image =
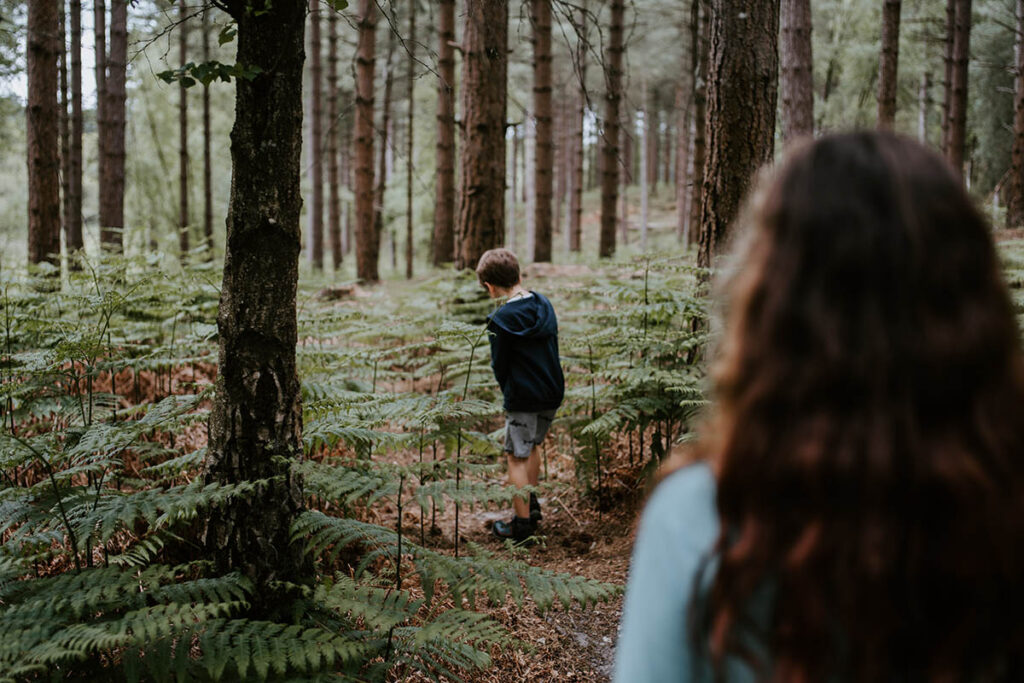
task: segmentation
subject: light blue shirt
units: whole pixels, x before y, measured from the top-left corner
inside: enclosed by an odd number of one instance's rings
[[[719,533],[719,523],[715,501],[716,482],[707,464],[695,464],[669,475],[656,489],[645,508],[635,543],[616,654],[614,683],[712,682],[711,665],[702,654],[694,650],[689,629],[689,613],[694,582],[704,560],[712,550]],[[752,683],[754,678],[747,666],[731,661],[726,672],[729,683]]]

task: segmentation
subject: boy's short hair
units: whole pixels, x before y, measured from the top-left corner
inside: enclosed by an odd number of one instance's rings
[[[520,267],[516,255],[509,250],[502,248],[487,250],[481,257],[476,268],[478,279],[481,284],[487,283],[502,288],[511,288],[520,282]]]

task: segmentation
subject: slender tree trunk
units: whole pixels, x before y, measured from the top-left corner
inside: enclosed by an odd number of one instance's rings
[[[416,13],[419,0],[411,0],[409,7],[409,27],[407,39],[408,60],[407,65],[407,101],[408,105],[406,125],[407,129],[406,150],[406,240],[405,251],[406,279],[413,279],[413,262],[414,248],[413,229],[414,225],[413,214],[413,190],[414,122],[415,101],[414,96],[416,55]]]
[[[927,72],[923,72],[922,77],[919,95],[919,106],[918,139],[923,144],[927,144],[928,138],[928,116],[931,103],[931,75]]]
[[[535,250],[536,240],[537,215],[536,206],[537,202],[536,185],[536,127],[535,120],[531,112],[524,112],[524,145],[523,194],[525,213],[525,255],[531,258]]]
[[[108,129],[109,125],[105,112],[107,96],[106,77],[107,69],[106,10],[105,0],[94,0],[93,7],[95,81],[96,85],[95,110],[97,136],[97,170],[99,203],[102,204],[102,199],[108,192],[109,174],[105,168],[109,156],[106,150],[109,138]],[[99,217],[101,246],[109,249],[109,232],[102,223],[102,217]]]
[[[455,39],[455,0],[438,0],[438,68],[439,72],[437,117],[436,168],[434,227],[432,245],[433,262],[435,266],[453,262],[455,258],[455,62],[453,43]]]
[[[394,64],[395,32],[388,23],[388,40],[385,67],[385,84],[382,105],[382,119],[380,129],[380,151],[378,172],[374,203],[374,237],[376,241],[378,253],[384,227],[385,195],[389,173],[389,166],[388,161],[391,142],[391,104],[394,80]],[[391,246],[392,264],[394,268],[396,258],[394,246],[394,237],[392,233]]]
[[[690,202],[690,236],[694,241],[698,238],[702,220],[704,185],[704,173],[706,150],[707,114],[706,116],[708,67],[710,56],[710,22],[711,6],[708,0],[693,0],[694,6],[692,13],[694,31],[693,36],[693,56],[697,65],[695,71],[694,108],[694,137],[692,194]]]
[[[518,174],[519,154],[521,145],[520,140],[519,125],[512,126],[513,134],[513,147],[511,169],[510,206],[509,220],[506,235],[506,247],[515,252],[516,252],[518,191]]]
[[[569,108],[564,94],[559,100],[555,125],[557,143],[555,153],[557,174],[555,180],[554,212],[553,229],[555,235],[562,232],[564,225],[563,219],[567,194],[570,159]]]
[[[332,256],[333,268],[336,274],[342,264],[341,233],[341,215],[339,181],[339,152],[338,145],[340,124],[338,106],[338,78],[337,65],[338,61],[337,46],[338,39],[337,26],[337,11],[330,7],[327,12],[328,30],[327,100],[328,104],[327,128],[328,184],[328,240]]]
[[[70,163],[71,152],[70,147],[69,85],[66,13],[64,0],[59,0],[59,31],[57,44],[59,51],[59,129],[60,151],[60,187],[62,210],[62,226],[64,234],[67,234],[71,220]]]
[[[644,111],[644,124],[642,128],[642,138],[640,146],[641,156],[639,167],[640,171],[639,183],[641,194],[641,249],[643,253],[647,250],[649,210],[649,171],[648,156],[650,148],[650,128],[648,120],[649,111]],[[647,83],[645,78],[642,84],[641,102],[647,107],[649,102],[647,95]]]
[[[37,264],[45,261],[60,267],[60,232],[61,226],[59,184],[59,150],[58,65],[59,16],[57,0],[28,2],[27,59],[28,101],[27,112],[28,232],[28,263]]]
[[[645,101],[645,106],[647,110],[647,115],[645,119],[646,161],[646,180],[649,194],[657,197],[657,192],[659,161],[659,153],[658,146],[660,135],[660,95],[658,89],[654,88],[649,101]]]
[[[580,237],[582,233],[583,217],[583,122],[586,117],[587,107],[586,85],[587,81],[587,13],[586,0],[584,0],[575,14],[574,22],[576,30],[576,65],[579,81],[576,91],[576,110],[572,120],[572,172],[570,176],[569,219],[569,251],[578,252],[580,248]]]
[[[605,78],[606,84],[606,106],[601,137],[602,149],[602,178],[601,221],[599,243],[599,256],[603,258],[611,257],[615,251],[615,230],[619,161],[620,117],[620,103],[622,95],[622,72],[624,45],[623,41],[625,5],[624,0],[612,0],[608,50],[605,58],[606,68]]]
[[[946,19],[944,45],[943,99],[941,117],[941,131],[942,135],[941,150],[944,156],[948,155],[949,147],[951,102],[952,98],[953,58],[954,39],[956,31],[956,8],[957,0],[946,0]]]
[[[353,180],[354,152],[354,113],[343,117],[344,127],[341,139],[341,180],[351,197],[355,197]],[[341,255],[348,255],[354,248],[353,219],[353,210],[354,200],[345,200],[341,234]],[[347,93],[345,111],[352,110],[355,105],[355,90],[350,97]]]
[[[83,247],[82,212],[82,151],[83,129],[82,91],[81,0],[70,0],[71,30],[71,135],[69,177],[69,219],[66,229],[66,246],[70,253],[79,250]],[[72,269],[77,267],[73,259],[69,264]]]
[[[673,128],[672,117],[668,116],[668,109],[666,108],[664,113],[667,115],[664,117],[665,124],[664,129],[664,135],[661,153],[662,165],[661,176],[662,180],[666,185],[670,185],[672,181],[673,135]]]
[[[781,111],[783,140],[788,141],[803,136],[813,135],[814,123],[813,100],[813,79],[811,1],[807,0],[782,0],[780,10],[781,34],[780,43],[781,76],[780,80],[782,104]]]
[[[213,260],[213,226],[211,134],[210,109],[210,90],[208,84],[204,84],[202,94],[203,157],[203,199],[204,203],[203,228],[207,259]],[[208,15],[210,8],[204,6],[202,12],[202,53],[204,62],[210,62],[210,28]]]
[[[895,124],[896,106],[896,98],[898,81],[899,32],[900,28],[901,0],[885,0],[883,7],[881,37],[881,43],[878,88],[878,129],[892,130]]]
[[[125,167],[127,24],[128,0],[110,0],[109,50],[106,61],[105,95],[103,105],[103,113],[106,125],[100,130],[104,143],[100,152],[104,159],[100,169],[106,177],[101,183],[101,190],[99,198],[99,217],[102,243],[117,251],[123,250]]]
[[[968,80],[968,63],[969,59],[972,4],[971,0],[956,0],[952,60],[951,91],[949,113],[949,132],[946,159],[958,174],[962,176],[965,158]]]
[[[676,142],[677,146],[675,175],[677,238],[680,244],[688,245],[687,200],[689,192],[687,173],[690,161],[689,154],[691,121],[690,116],[690,107],[692,100],[692,79],[686,76],[691,73],[694,66],[691,60],[689,51],[682,51],[680,77],[676,85],[676,105],[677,128]]]
[[[535,241],[533,255],[534,262],[550,262],[552,255],[552,209],[554,154],[553,111],[552,107],[551,0],[531,0],[531,20],[533,32],[533,97],[536,122],[534,182],[535,186]]]
[[[737,214],[742,200],[757,170],[772,159],[777,95],[779,1],[775,0],[715,0],[711,20],[710,72],[708,82],[708,113],[709,154],[704,174],[704,192],[698,265],[707,268],[726,240],[729,227]]]
[[[505,128],[506,124],[507,90],[508,8],[505,0],[476,0],[467,4],[463,48],[462,142],[460,155],[461,173],[457,268],[474,268],[483,252],[504,243]]]
[[[309,260],[314,270],[323,271],[324,238],[323,233],[323,168],[322,81],[321,38],[319,0],[308,0],[309,4],[308,20],[310,25],[310,88],[311,92],[310,149],[312,189],[309,238]]]
[[[1016,69],[1015,86],[1014,130],[1008,191],[1007,214],[1007,227],[1015,228],[1024,226],[1024,0],[1016,0],[1015,65]]]
[[[190,222],[189,205],[189,175],[188,171],[189,163],[188,140],[188,104],[187,89],[183,82],[179,82],[179,213],[178,228],[179,256],[183,264],[187,261],[189,251],[191,247],[189,229]],[[188,26],[186,5],[182,3],[179,7],[179,62],[183,67],[187,62],[187,48]]]
[[[262,69],[252,80],[237,78],[235,120],[231,136],[232,179],[219,314],[219,371],[210,420],[206,481],[226,483],[261,481],[253,495],[232,497],[211,512],[204,540],[219,571],[239,571],[256,583],[254,613],[258,614],[282,613],[291,602],[281,594],[280,582],[302,583],[313,574],[306,555],[291,544],[290,525],[303,506],[300,480],[291,474],[290,465],[301,453],[301,394],[296,368],[296,295],[300,241],[301,192],[299,183],[302,125],[303,34],[307,4],[301,0],[278,0],[259,13],[247,11],[246,0],[229,0],[229,9],[238,26],[237,61]]]
[[[378,261],[379,243],[375,234],[374,209],[374,93],[375,39],[377,12],[374,0],[359,0],[360,11],[359,36],[356,60],[356,108],[354,136],[355,160],[355,178],[356,266],[357,278],[372,283],[379,281]]]
[[[619,224],[619,240],[623,246],[628,245],[629,241],[629,214],[628,189],[632,179],[633,133],[635,117],[628,111],[623,114],[623,119],[626,123],[620,130],[622,169],[620,176],[621,186],[620,195],[621,217]]]

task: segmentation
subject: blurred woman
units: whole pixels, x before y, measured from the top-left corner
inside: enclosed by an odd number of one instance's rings
[[[1024,370],[1018,326],[988,227],[953,173],[937,155],[907,139],[883,132],[831,135],[794,150],[757,195],[724,288],[724,332],[713,367],[715,406],[698,442],[702,462],[668,475],[651,497],[638,532],[617,653],[615,681],[767,681],[803,683],[837,681],[1024,681]]]

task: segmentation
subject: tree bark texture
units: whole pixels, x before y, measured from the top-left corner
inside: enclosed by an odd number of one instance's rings
[[[67,20],[64,0],[58,0],[59,25],[57,42],[59,53],[59,129],[60,151],[60,194],[62,217],[61,222],[63,231],[66,235],[70,222],[71,207],[70,196],[70,130],[67,33]]]
[[[689,149],[690,143],[692,93],[692,72],[694,65],[691,60],[691,51],[682,51],[680,77],[676,84],[676,98],[675,102],[677,126],[676,145],[677,145],[675,174],[677,238],[680,244],[688,245],[688,223],[687,200],[689,193],[687,173],[690,161]]]
[[[956,23],[956,6],[957,0],[946,0],[945,14],[946,14],[945,34],[943,47],[944,51],[943,99],[941,117],[941,150],[944,156],[948,155],[950,128],[950,116],[952,93],[953,51]]]
[[[356,272],[359,279],[371,283],[379,281],[378,261],[379,241],[375,234],[374,211],[374,89],[375,47],[377,9],[374,0],[359,0],[360,19],[356,63],[356,106],[354,136],[354,173],[356,252]]]
[[[703,180],[706,152],[706,137],[707,121],[706,117],[708,65],[710,54],[710,19],[711,7],[708,0],[694,0],[691,18],[693,59],[695,64],[693,169],[689,224],[691,239],[696,240],[699,236],[703,204],[704,185]]]
[[[453,44],[455,40],[455,0],[439,0],[438,5],[438,89],[435,196],[434,225],[432,244],[432,262],[437,266],[455,261],[455,53]]]
[[[328,36],[327,83],[327,96],[328,108],[327,123],[328,217],[328,241],[332,256],[332,265],[336,273],[342,264],[340,188],[339,181],[339,130],[340,126],[338,102],[339,97],[337,65],[338,61],[337,44],[338,40],[337,23],[337,13],[332,7],[327,10]]]
[[[779,0],[715,0],[711,17],[711,37],[708,88],[708,157],[703,178],[704,189],[698,265],[707,268],[726,241],[728,231],[759,168],[772,160],[773,151],[778,79],[778,48]]]
[[[1016,0],[1016,25],[1015,54],[1016,62],[1014,128],[1007,208],[1007,227],[1015,228],[1024,226],[1024,0]]]
[[[106,8],[105,0],[93,0],[94,51],[95,81],[96,86],[95,109],[97,136],[97,164],[98,194],[101,198],[108,191],[106,185],[109,181],[109,175],[105,168],[108,157],[105,149],[109,136],[107,132],[108,122],[105,111],[107,97],[106,76],[107,71]],[[104,227],[100,221],[101,246],[108,245],[103,239],[106,234]]]
[[[107,177],[99,197],[99,219],[101,227],[101,242],[116,251],[123,250],[125,176],[126,88],[127,48],[127,16],[128,0],[110,0],[109,50],[106,63],[105,99],[103,109],[107,125],[101,134],[105,134],[105,141],[101,153],[105,158],[102,168]]]
[[[901,0],[885,0],[882,13],[881,42],[878,87],[878,129],[893,130],[895,122],[898,75],[899,38],[901,7]]]
[[[231,0],[229,7],[237,25],[237,61],[263,70],[251,80],[236,79],[236,112],[231,136],[232,178],[226,233],[224,273],[218,317],[219,335],[219,371],[210,420],[206,480],[224,483],[263,481],[250,497],[236,497],[211,512],[206,535],[207,548],[221,571],[239,570],[257,583],[255,612],[275,612],[277,595],[266,587],[272,581],[301,582],[313,572],[308,559],[290,542],[290,524],[303,507],[300,481],[291,473],[290,464],[302,454],[300,389],[296,368],[296,292],[300,243],[300,166],[302,127],[302,79],[306,0],[277,0],[263,13],[247,12],[245,0]]]
[[[39,0],[28,3],[27,60],[28,99],[27,114],[28,231],[28,257],[30,264],[45,262],[60,266],[60,252],[59,141],[58,75],[59,25],[58,0]]]
[[[783,140],[788,141],[804,136],[813,135],[814,123],[814,107],[811,4],[809,0],[781,0],[780,15],[780,49],[781,71],[780,77],[782,129]]]
[[[204,84],[202,94],[203,176],[203,200],[204,204],[203,221],[203,232],[208,259],[213,259],[212,172],[211,144],[210,101],[210,90],[208,84]],[[210,28],[208,15],[210,8],[204,6],[202,13],[202,53],[204,62],[210,62]]]
[[[395,31],[391,29],[391,23],[387,22],[388,39],[385,66],[385,84],[382,104],[381,123],[379,130],[380,138],[380,148],[378,172],[374,200],[374,238],[376,242],[378,254],[384,228],[385,196],[390,169],[389,159],[392,141],[391,103],[392,99],[394,82],[394,65]],[[394,242],[394,234],[391,233],[391,252],[392,268],[395,267],[396,256]]]
[[[188,140],[188,100],[187,89],[183,82],[179,82],[179,210],[178,229],[179,257],[183,263],[187,260],[190,244],[189,227],[190,223],[189,206],[189,176],[188,171],[189,163]],[[188,26],[186,5],[182,3],[179,7],[179,62],[183,67],[187,62],[187,46]]]
[[[419,0],[412,0],[409,4],[409,26],[406,41],[408,55],[407,66],[407,118],[406,125],[407,129],[406,150],[406,237],[405,252],[406,278],[410,280],[413,276],[414,241],[413,234],[413,172],[414,142],[414,121],[415,103],[414,96],[416,53],[416,13]]]
[[[531,19],[533,35],[533,98],[536,123],[535,138],[535,236],[533,256],[534,262],[551,262],[553,223],[552,217],[554,152],[554,131],[553,126],[551,54],[552,30],[551,25],[552,15],[551,0],[531,0]]]
[[[82,99],[82,56],[81,33],[82,29],[81,8],[81,0],[71,0],[70,5],[71,34],[70,77],[71,99],[71,132],[69,170],[69,220],[66,226],[66,245],[69,251],[75,251],[83,248],[82,207],[82,182],[83,178],[82,163],[83,120]]]
[[[951,90],[950,96],[948,140],[946,158],[958,175],[962,175],[965,157],[968,79],[968,64],[969,60],[972,4],[971,0],[956,0],[952,55]]]
[[[599,257],[610,258],[615,252],[615,235],[619,161],[620,121],[620,104],[622,93],[623,44],[625,5],[624,0],[611,0],[609,40],[605,62],[606,102],[601,140],[602,161],[601,166],[601,209],[599,243]]]
[[[311,265],[315,271],[323,271],[324,238],[323,231],[323,170],[322,81],[321,40],[319,0],[309,0],[310,46],[310,82],[311,104],[310,131],[310,152],[312,192],[309,218],[310,224],[308,252]]]
[[[575,14],[575,23],[577,38],[576,59],[579,82],[576,94],[576,110],[573,117],[572,142],[572,162],[568,238],[568,244],[570,252],[579,252],[581,247],[582,198],[584,187],[584,125],[587,103],[586,92],[587,40],[586,6],[585,1]]]
[[[504,215],[505,169],[506,158],[505,137],[507,94],[508,7],[504,0],[475,0],[467,4],[463,42],[462,101],[462,142],[460,152],[460,179],[457,258],[456,268],[474,268],[483,252],[503,245],[505,236]]]

